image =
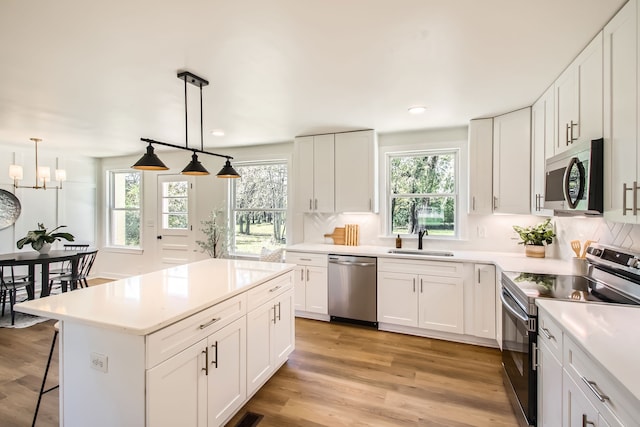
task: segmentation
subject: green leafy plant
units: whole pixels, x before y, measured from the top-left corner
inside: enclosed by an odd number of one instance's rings
[[[39,251],[46,243],[50,244],[58,240],[65,239],[69,241],[74,241],[74,237],[71,233],[61,232],[56,233],[57,230],[66,226],[59,226],[50,231],[48,231],[42,223],[38,223],[38,229],[36,230],[29,231],[25,237],[17,241],[17,248],[22,249],[26,244],[30,244],[34,250]]]
[[[550,219],[546,219],[544,222],[534,226],[525,227],[513,226],[513,228],[518,234],[522,241],[518,244],[541,246],[545,244],[551,244],[556,236],[553,230],[553,227],[550,222]]]
[[[199,245],[203,252],[207,252],[211,258],[221,258],[225,256],[227,252],[228,230],[226,225],[219,219],[220,211],[212,211],[208,219],[206,220],[200,221],[203,227],[199,230],[204,234],[206,238],[205,240],[198,240],[195,242]]]

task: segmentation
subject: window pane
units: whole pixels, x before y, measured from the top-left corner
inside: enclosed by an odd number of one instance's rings
[[[112,174],[113,184],[112,207],[118,209],[127,208],[138,209],[140,206],[140,185],[141,173],[137,172],[117,172]]]
[[[285,247],[286,243],[286,212],[245,211],[235,213],[235,252],[245,254],[260,254],[262,247],[273,248]]]
[[[188,223],[188,214],[163,214],[163,228],[166,229],[183,229],[181,230],[187,229]]]
[[[264,165],[253,165],[241,166],[235,167],[242,177],[235,182],[236,188],[235,195],[235,207],[242,209],[264,208],[271,209],[286,209],[287,197],[287,175],[286,164],[268,164]]]
[[[451,193],[455,192],[455,154],[451,153],[444,154],[423,155],[411,156],[399,156],[391,157],[390,162],[390,172],[391,194],[404,194]]]
[[[188,181],[173,181],[171,182],[167,182],[163,183],[163,197],[175,197],[179,196],[186,197],[188,189]]]
[[[140,211],[135,211],[113,210],[111,217],[111,244],[119,246],[140,246]]]
[[[455,199],[452,195],[445,197],[425,197],[421,198],[403,197],[393,197],[391,200],[391,219],[392,223],[391,230],[392,234],[416,234],[421,230],[427,229],[430,235],[455,235]]]
[[[163,213],[188,213],[188,198],[163,198]]]

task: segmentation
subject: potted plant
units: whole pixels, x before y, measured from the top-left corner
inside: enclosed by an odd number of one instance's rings
[[[551,244],[555,236],[550,218],[537,225],[527,227],[513,226],[513,228],[518,234],[521,240],[520,244],[525,244],[525,255],[529,257],[545,258],[545,244]]]
[[[206,240],[197,240],[196,242],[202,250],[202,252],[207,252],[211,258],[223,258],[227,252],[228,230],[225,224],[219,219],[220,211],[212,211],[210,215],[209,219],[201,221],[203,227],[199,230],[205,235]]]
[[[57,230],[66,226],[59,226],[50,231],[48,231],[42,223],[38,223],[38,229],[36,230],[29,231],[25,237],[17,241],[17,248],[22,249],[27,244],[31,244],[32,248],[42,254],[48,253],[53,242],[63,239],[70,241],[74,241],[74,237],[72,234],[64,232],[56,232]]]

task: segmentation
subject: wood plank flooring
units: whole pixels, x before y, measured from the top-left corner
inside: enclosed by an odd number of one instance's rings
[[[517,426],[516,421],[504,390],[500,374],[500,354],[498,350],[384,332],[364,328],[300,319],[296,319],[296,349],[289,360],[228,424],[233,427],[247,410],[265,415],[258,427],[311,426]],[[4,427],[30,426],[53,333],[53,320],[24,329],[0,329],[0,425]],[[58,425],[58,390],[44,395],[37,423],[40,427]],[[57,384],[57,356],[50,371],[50,384]]]

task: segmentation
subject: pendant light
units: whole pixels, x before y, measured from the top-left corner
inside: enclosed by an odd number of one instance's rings
[[[191,161],[180,173],[187,175],[201,176],[210,174],[198,159],[197,153],[202,153],[227,159],[225,165],[217,175],[220,178],[239,178],[240,176],[232,167],[230,161],[233,157],[210,152],[204,150],[203,137],[203,116],[202,87],[209,85],[208,81],[189,72],[184,71],[178,73],[177,77],[184,81],[185,123],[185,147],[145,138],[141,138],[141,140],[148,143],[146,152],[139,161],[134,164],[131,168],[142,170],[168,170],[168,167],[155,155],[153,145],[157,144],[192,152],[192,157]],[[200,119],[201,145],[200,149],[190,148],[188,145],[188,116],[187,93],[187,82],[200,88]]]
[[[55,169],[55,178],[60,184],[56,186],[47,186],[47,182],[51,182],[51,174],[49,166],[39,166],[38,155],[38,144],[43,140],[39,138],[31,138],[29,139],[35,143],[35,185],[31,186],[25,185],[19,185],[18,182],[23,179],[23,168],[21,165],[11,164],[9,168],[9,175],[13,182],[14,189],[22,188],[43,189],[43,190],[52,189],[58,190],[62,189],[62,184],[66,179],[66,171],[63,169]]]

